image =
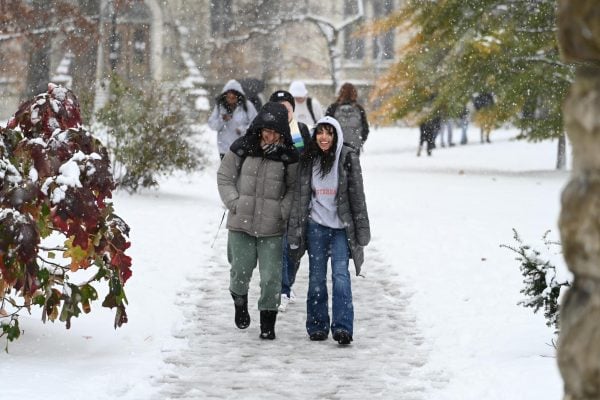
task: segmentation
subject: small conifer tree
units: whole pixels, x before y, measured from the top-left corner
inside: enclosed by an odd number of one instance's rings
[[[513,236],[518,246],[500,245],[518,254],[517,259],[520,263],[520,269],[523,276],[525,286],[520,292],[528,297],[517,304],[532,308],[535,314],[542,308],[546,319],[546,325],[550,327],[554,327],[557,334],[559,329],[559,299],[562,288],[570,286],[568,281],[559,281],[557,275],[556,267],[548,260],[541,259],[541,252],[524,243],[517,231],[513,228]],[[560,246],[560,243],[548,240],[549,230],[543,235],[542,239],[547,248],[553,245]]]

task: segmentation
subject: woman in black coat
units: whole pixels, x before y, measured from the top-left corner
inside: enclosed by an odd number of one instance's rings
[[[307,298],[307,312],[306,329],[311,340],[326,340],[331,329],[334,338],[339,344],[348,345],[353,339],[353,307],[350,274],[348,269],[350,257],[354,260],[357,276],[364,260],[363,247],[370,242],[370,229],[362,179],[362,173],[358,155],[352,147],[343,145],[343,133],[338,121],[331,117],[327,116],[319,120],[313,133],[311,147],[301,157],[288,228],[288,239],[290,250],[298,258],[307,250],[309,255],[309,286]],[[327,264],[331,257],[333,289],[332,300],[332,317],[331,324],[328,311],[327,276]]]

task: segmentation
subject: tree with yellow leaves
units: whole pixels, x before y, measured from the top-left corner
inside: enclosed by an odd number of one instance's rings
[[[573,78],[573,67],[560,60],[556,32],[555,9],[555,0],[456,0],[422,1],[407,0],[396,13],[368,28],[371,33],[379,33],[396,28],[405,31],[409,38],[399,54],[399,60],[377,83],[372,96],[381,106],[375,113],[377,117],[388,120],[404,119],[410,122],[420,122],[436,112],[451,118],[459,117],[465,106],[479,93],[493,93],[495,101],[488,114],[494,127],[508,122],[521,129],[523,137],[533,140],[563,137],[561,103]]]

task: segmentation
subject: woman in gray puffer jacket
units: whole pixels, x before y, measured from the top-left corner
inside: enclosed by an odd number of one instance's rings
[[[234,301],[236,326],[243,330],[251,324],[247,308],[249,284],[254,268],[259,264],[261,294],[257,304],[260,311],[261,339],[275,339],[274,327],[280,299],[282,262],[282,239],[290,211],[299,154],[295,148],[290,134],[287,109],[282,104],[269,102],[263,106],[244,136],[234,142],[224,157],[218,170],[217,180],[220,197],[229,211],[227,222],[228,234],[228,259],[231,265],[230,276],[230,291]]]
[[[343,133],[337,120],[328,116],[319,120],[313,134],[312,148],[304,153],[301,158],[288,229],[288,240],[290,251],[300,257],[307,249],[309,256],[309,286],[307,298],[307,313],[306,328],[311,340],[326,340],[331,329],[334,339],[345,346],[353,340],[353,310],[350,274],[348,269],[350,256],[354,261],[357,276],[364,260],[363,247],[370,242],[370,228],[362,180],[362,173],[358,155],[353,148],[343,145]],[[330,257],[332,268],[332,321],[331,325],[328,311],[327,276],[327,264]]]

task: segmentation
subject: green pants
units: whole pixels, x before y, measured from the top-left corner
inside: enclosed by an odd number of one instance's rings
[[[261,293],[258,302],[258,310],[268,310],[277,311],[280,302],[282,271],[282,236],[262,237],[254,237],[243,232],[229,231],[228,236],[228,260],[231,265],[230,276],[230,291],[238,295],[247,295],[253,271],[258,262],[259,268]]]

